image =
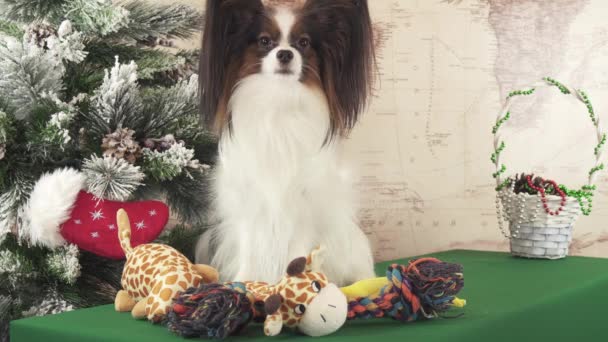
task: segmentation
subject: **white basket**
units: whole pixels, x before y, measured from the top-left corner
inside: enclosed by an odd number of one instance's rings
[[[496,204],[499,226],[504,235],[510,239],[511,255],[530,258],[559,259],[567,256],[572,238],[574,224],[582,212],[578,200],[571,197],[566,197],[566,201],[559,215],[551,215],[544,210],[541,196],[524,193],[514,194],[514,178],[510,187],[500,187],[504,185],[501,175],[506,170],[505,166],[500,163],[500,153],[504,148],[504,144],[497,132],[501,124],[507,120],[514,96],[510,95],[496,121],[497,125],[494,132],[494,145],[495,153],[493,157],[496,168],[497,193]],[[588,185],[593,185],[597,171],[603,167],[601,161],[602,145],[606,135],[600,130],[599,118],[593,118],[594,126],[597,133],[598,144],[594,169],[589,174]],[[594,112],[583,92],[560,84],[562,92],[566,90],[577,99],[588,106],[589,111]],[[546,195],[546,202],[549,208],[554,211],[560,207],[562,199],[558,196]],[[531,86],[532,91],[524,92],[524,95],[529,95],[536,89],[544,87],[555,87],[553,80],[546,79]],[[509,223],[509,232],[506,232],[504,226],[505,221]],[[515,95],[523,94],[517,91]]]
[[[554,216],[547,214],[543,209],[541,197],[524,193],[514,194],[511,189],[504,189],[498,193],[503,210],[502,219],[509,223],[511,255],[533,258],[559,259],[567,256],[572,238],[573,226],[581,212],[579,204],[576,199],[568,197],[560,215]],[[549,207],[559,208],[561,200],[560,196],[546,195]]]

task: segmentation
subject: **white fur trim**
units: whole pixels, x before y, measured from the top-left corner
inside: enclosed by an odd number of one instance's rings
[[[83,188],[84,182],[84,176],[78,171],[70,168],[66,168],[49,173],[43,175],[35,185],[24,213],[25,217],[28,222],[29,238],[33,244],[42,245],[53,248],[66,244],[66,242],[60,233],[60,225],[68,220],[79,191]]]

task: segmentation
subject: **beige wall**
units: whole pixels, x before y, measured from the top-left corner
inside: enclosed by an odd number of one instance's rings
[[[547,2],[532,1],[465,0],[450,4],[437,0],[413,1],[370,0],[380,47],[380,76],[374,103],[348,142],[348,154],[359,174],[357,185],[361,195],[360,219],[374,246],[378,259],[388,259],[453,248],[505,249],[509,246],[497,230],[490,160],[492,138],[490,130],[501,100],[509,89],[549,75],[583,86],[595,101],[597,111],[601,116],[608,105],[605,94],[608,89],[608,50],[606,40],[608,26],[600,15],[608,10],[607,1],[564,0]],[[529,103],[514,119],[505,136],[509,143],[505,156],[510,170],[523,171],[533,170],[573,186],[581,185],[592,159],[593,132],[583,109],[561,97],[543,93],[541,102]],[[577,224],[572,253],[608,257],[608,228],[605,223],[608,212],[608,178],[603,174],[599,180],[600,189],[592,216],[582,218]],[[186,3],[202,8],[203,0],[156,0],[162,3]],[[191,42],[180,42],[180,47],[192,47],[199,43],[196,39]],[[567,11],[555,10],[554,6],[568,7]]]

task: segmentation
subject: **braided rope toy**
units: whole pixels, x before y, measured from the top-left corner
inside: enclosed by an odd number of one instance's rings
[[[277,336],[284,327],[296,329],[303,334],[311,336],[324,336],[337,331],[347,319],[347,301],[345,296],[335,284],[329,282],[325,275],[319,271],[323,261],[324,248],[316,248],[309,256],[295,259],[290,263],[283,278],[277,283],[272,285],[262,282],[236,282],[221,284],[203,285],[190,289],[173,300],[173,306],[167,317],[167,323],[169,330],[176,334],[186,337],[197,337],[223,339],[238,332],[251,321],[264,323],[264,333],[268,336]]]
[[[189,338],[196,337],[205,337],[213,339],[224,339],[231,335],[236,333],[246,326],[253,318],[252,303],[244,286],[229,286],[222,284],[204,284],[198,287],[190,288],[174,300],[172,309],[169,313],[167,319],[167,326],[170,332]]]
[[[467,302],[457,298],[456,294],[464,287],[464,279],[461,265],[443,262],[434,258],[424,258],[410,261],[409,266],[393,264],[387,270],[386,277],[364,280],[342,289],[348,300],[348,319],[364,319],[388,317],[403,322],[411,322],[421,319],[430,319],[435,318],[452,307],[463,307]]]
[[[404,322],[411,322],[422,319],[431,319],[439,316],[451,307],[462,307],[466,302],[455,297],[464,285],[462,265],[443,262],[434,258],[413,259],[407,266],[394,264],[388,268],[386,277],[363,280],[348,287],[339,289],[327,281],[323,274],[304,269],[304,264],[312,266],[313,253],[309,257],[294,260],[288,268],[288,275],[276,286],[260,283],[248,282],[244,283],[206,284],[190,289],[173,300],[173,307],[167,317],[167,324],[170,331],[181,336],[223,339],[237,333],[251,322],[264,322],[266,335],[276,336],[283,325],[294,328],[309,336],[323,336],[334,332],[341,327],[345,320],[389,317]],[[319,316],[324,322],[317,322]]]

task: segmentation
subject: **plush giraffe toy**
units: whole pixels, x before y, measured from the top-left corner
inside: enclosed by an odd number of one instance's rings
[[[122,290],[117,293],[115,300],[115,311],[124,312],[131,311],[134,318],[141,319],[145,318],[156,323],[161,321],[167,313],[175,296],[191,287],[197,287],[201,282],[208,283],[218,282],[218,272],[210,266],[193,264],[183,255],[169,246],[158,244],[143,244],[133,248],[130,241],[131,231],[128,215],[125,210],[121,209],[117,213],[117,222],[120,244],[127,258],[122,275]]]
[[[202,286],[197,289],[191,289],[174,300],[172,312],[168,315],[168,325],[170,330],[185,337],[208,337],[225,338],[241,328],[251,319],[264,322],[264,331],[267,336],[277,336],[284,327],[293,328],[308,336],[323,336],[335,332],[345,323],[347,316],[347,301],[345,296],[335,284],[329,283],[324,274],[319,272],[322,261],[323,249],[318,248],[307,257],[297,258],[290,263],[283,278],[275,285],[259,282],[242,282],[226,283],[221,290],[216,286]],[[248,305],[239,314],[247,319],[239,319],[237,324],[232,324],[228,330],[226,321],[234,319],[234,313],[228,314],[213,315],[208,308],[218,308],[218,302],[235,301],[224,305],[232,309],[243,303],[243,298],[239,299],[237,294],[244,296]],[[220,300],[216,300],[218,291],[229,292]]]

